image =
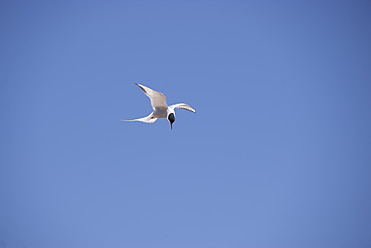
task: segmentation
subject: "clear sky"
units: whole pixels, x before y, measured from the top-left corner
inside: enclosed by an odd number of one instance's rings
[[[356,248],[371,247],[371,1],[361,1],[96,1],[80,0],[74,1],[0,0],[0,248],[118,247],[139,248],[246,248],[298,248]],[[140,83],[166,94],[168,105],[184,101],[197,110],[197,114],[177,109],[173,131],[165,118],[151,124],[118,121],[145,116],[151,112],[149,100],[134,83]]]

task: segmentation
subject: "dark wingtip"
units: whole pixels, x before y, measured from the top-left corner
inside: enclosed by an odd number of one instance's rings
[[[142,87],[140,87],[142,86],[137,83],[134,83],[139,87],[147,94],[146,90]]]

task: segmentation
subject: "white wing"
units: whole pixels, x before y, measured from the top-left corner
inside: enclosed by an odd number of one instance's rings
[[[194,113],[196,113],[195,109],[194,109],[188,105],[184,103],[177,103],[179,104],[175,104],[168,107],[173,109],[176,108],[184,109],[190,111]]]
[[[158,119],[152,116],[152,112],[150,115],[145,117],[131,120],[120,120],[123,121],[138,121],[148,123],[153,123]]]
[[[152,107],[154,110],[160,108],[167,108],[166,99],[165,95],[140,84],[137,84],[135,85],[139,86],[150,99]]]

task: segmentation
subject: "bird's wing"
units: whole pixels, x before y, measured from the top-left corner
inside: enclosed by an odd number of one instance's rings
[[[145,117],[131,120],[120,120],[123,121],[138,121],[148,123],[153,123],[158,119],[152,116],[152,112],[150,115]]]
[[[150,99],[150,100],[152,107],[154,110],[160,108],[167,108],[166,99],[165,95],[140,84],[135,84],[138,86],[139,86]]]
[[[190,111],[194,113],[196,113],[195,109],[194,109],[188,105],[184,103],[177,103],[179,104],[175,104],[168,107],[173,109],[176,108],[184,109]]]

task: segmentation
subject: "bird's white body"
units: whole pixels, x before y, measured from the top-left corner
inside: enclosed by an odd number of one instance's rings
[[[147,123],[151,123],[155,122],[158,118],[168,118],[169,122],[170,122],[169,116],[173,113],[174,119],[171,123],[172,124],[175,120],[175,108],[179,108],[188,110],[195,113],[196,112],[193,108],[188,105],[184,103],[180,103],[169,106],[167,105],[166,100],[166,96],[163,94],[147,87],[140,84],[135,85],[139,86],[150,99],[151,104],[154,111],[149,115],[145,117],[131,120],[123,120],[126,121],[139,121]]]
[[[154,111],[152,113],[152,117],[157,118],[167,118],[168,114],[168,108],[156,108],[158,109],[154,109]]]

